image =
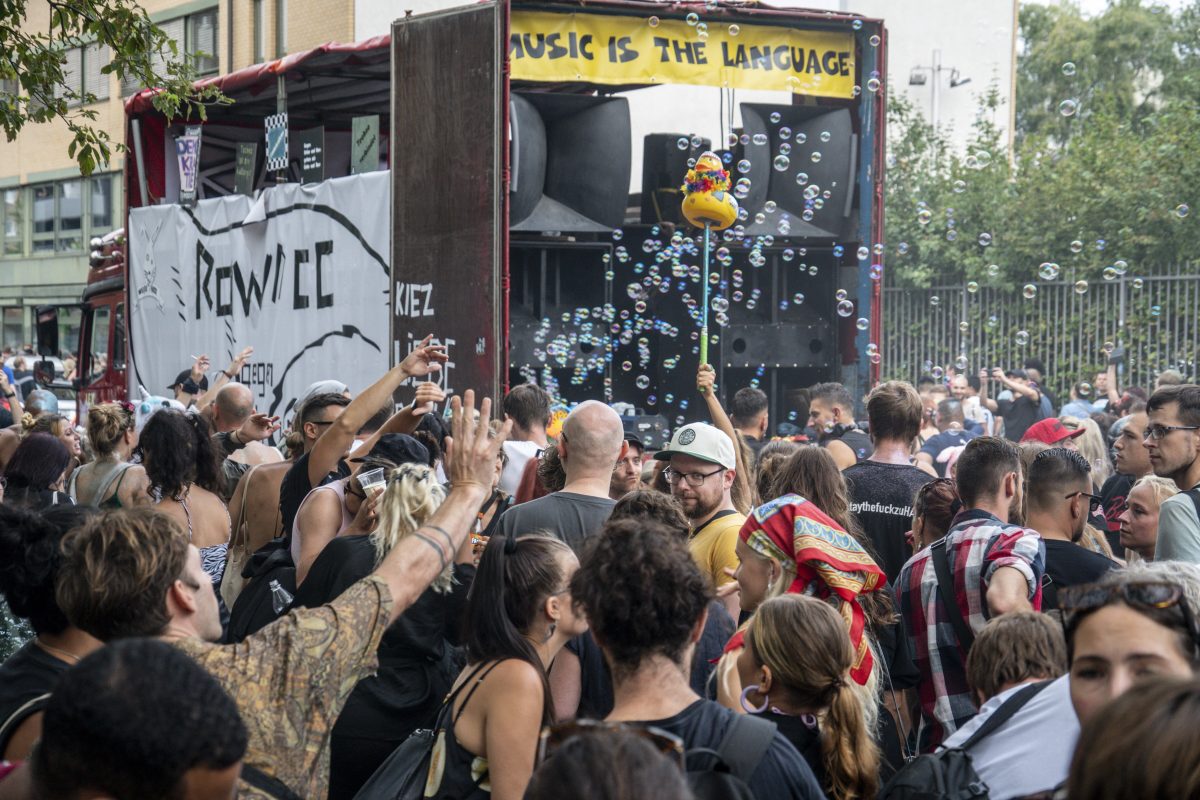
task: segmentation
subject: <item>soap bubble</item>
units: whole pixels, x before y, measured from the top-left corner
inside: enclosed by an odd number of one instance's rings
[[[946,237],[947,241],[953,242],[957,240],[958,236],[958,231],[951,229],[946,232]]]
[[[802,144],[806,143],[807,139],[807,134],[802,131],[795,134],[795,142],[798,144]]]
[[[708,32],[707,23],[703,22],[699,22],[696,27],[698,37],[705,40],[708,36]]]
[[[977,293],[980,288],[978,282],[974,281],[970,281],[966,284],[966,288],[969,293],[973,294]]]
[[[740,26],[736,24],[731,24],[728,29],[729,36],[736,37],[740,32]]]
[[[654,28],[658,27],[660,23],[659,17],[655,16],[650,16],[647,21],[650,28]]]
[[[900,242],[897,246],[897,252],[901,255],[907,254],[910,248],[908,242]]]
[[[1118,275],[1124,275],[1128,269],[1128,265],[1126,261],[1122,260],[1118,260],[1113,263],[1112,267]]]
[[[966,185],[965,181],[961,180],[955,180],[953,184],[953,191],[960,194],[966,191]]]
[[[792,301],[794,305],[799,305],[803,303],[805,299],[805,294],[798,292],[793,295]]]
[[[841,258],[844,252],[844,247],[841,245],[835,245],[832,251],[834,258]]]
[[[756,133],[751,138],[752,143],[757,146],[765,146],[768,142],[768,136],[764,133]]]
[[[1057,278],[1060,272],[1060,266],[1053,262],[1042,262],[1039,266],[1038,274],[1044,280],[1053,280]]]
[[[869,44],[873,47],[877,46],[881,43],[881,39],[878,34],[874,34],[869,37]]]
[[[1028,332],[1024,330],[1018,330],[1015,335],[1014,340],[1017,345],[1023,347],[1029,343],[1030,336]]]
[[[853,30],[860,30],[862,27],[862,20],[858,19],[855,19],[852,24]]]
[[[776,171],[784,172],[790,167],[790,158],[786,155],[780,154],[775,157],[773,161],[773,166]]]
[[[686,23],[690,26],[696,26],[699,22],[699,16],[697,13],[693,12],[688,14],[685,18]]]
[[[1062,66],[1062,71],[1063,75],[1070,77],[1076,75],[1076,66],[1073,62],[1067,61]]]
[[[1077,101],[1070,99],[1066,99],[1061,101],[1058,107],[1060,115],[1064,117],[1071,117],[1077,112],[1078,106]]]
[[[1079,392],[1084,395],[1091,395],[1093,388],[1089,382],[1081,381],[1078,386]]]
[[[827,143],[831,141],[832,135],[830,131],[826,130],[820,132],[819,136],[820,142]]]
[[[623,371],[627,372],[631,371],[633,366],[630,360],[626,360],[622,362],[621,367]]]
[[[999,323],[999,318],[995,315],[990,315],[985,321],[985,327],[989,330],[994,330],[998,327]]]
[[[955,361],[955,368],[960,372],[965,371],[967,368],[969,363],[966,355],[959,355]]]
[[[1074,290],[1076,294],[1086,294],[1089,288],[1089,283],[1085,280],[1080,280],[1074,283]]]
[[[937,308],[940,304],[940,297],[937,295],[933,295],[929,297],[929,302],[931,306]]]
[[[1073,240],[1069,246],[1071,252],[1076,254],[1081,253],[1083,249],[1083,245],[1082,241],[1078,240]]]
[[[839,316],[844,318],[851,316],[854,312],[854,304],[849,300],[841,300],[837,305],[837,312]]]
[[[813,163],[816,163],[820,161],[822,157],[821,153],[818,151],[813,151],[810,158]]]
[[[712,309],[716,312],[720,313],[727,312],[729,308],[729,302],[726,298],[718,296],[713,298],[711,302]]]
[[[926,225],[932,220],[932,212],[924,208],[918,211],[917,218],[918,223],[922,225]]]
[[[868,80],[866,85],[869,92],[876,92],[880,89],[881,83],[878,78],[873,77]]]
[[[677,141],[677,145],[678,149],[683,150],[689,149],[690,143],[689,139],[686,137],[680,137]]]
[[[883,273],[883,267],[879,264],[872,264],[869,270],[869,278],[873,281],[877,281],[881,280]]]
[[[635,380],[635,383],[638,388],[643,390],[648,388],[650,384],[650,380],[649,377],[643,374],[638,376]]]
[[[835,299],[839,301],[846,300],[848,297],[848,292],[844,289],[838,289],[835,293]]]
[[[633,282],[627,285],[627,293],[630,298],[636,300],[643,300],[648,297],[648,293],[644,285],[639,282]]]
[[[881,363],[882,357],[880,353],[876,352],[877,353],[870,354],[868,357],[870,361],[873,365],[877,365]]]
[[[741,159],[737,164],[737,168],[740,173],[745,174],[751,171],[752,166],[751,162],[747,159]]]
[[[866,331],[869,327],[869,319],[861,317],[856,320],[856,328],[861,331]]]
[[[787,126],[782,126],[778,131],[779,138],[786,140],[792,136],[792,129]],[[790,144],[785,142],[781,147],[786,146],[790,149]]]
[[[1102,276],[1105,281],[1114,281],[1118,276],[1118,274],[1114,267],[1108,265],[1102,272]]]
[[[739,199],[743,199],[748,196],[751,188],[751,181],[747,178],[742,177],[735,183],[733,194]]]
[[[978,241],[979,245],[984,247],[991,246],[993,238],[991,234],[987,232],[979,233]]]
[[[776,124],[780,122],[782,117],[779,111],[775,111],[770,114],[769,117],[771,123]]]
[[[1161,306],[1156,304],[1151,306],[1149,310],[1150,315],[1156,318],[1162,315],[1162,310]]]
[[[612,237],[614,241],[620,241],[623,237],[623,230],[620,228],[615,228],[612,233]]]
[[[808,183],[809,177],[807,173],[803,172],[796,173],[796,183],[802,186]]]
[[[1139,278],[1135,278],[1132,282],[1132,288],[1139,290],[1143,288],[1144,284],[1143,279]]]
[[[865,261],[869,257],[870,253],[869,249],[865,246],[860,246],[856,251],[856,256],[859,261]]]
[[[1188,216],[1190,212],[1190,207],[1186,204],[1179,204],[1175,209],[1176,216],[1182,219]]]
[[[1025,299],[1030,300],[1034,299],[1037,295],[1038,289],[1034,284],[1025,284],[1023,288],[1022,293]]]
[[[704,144],[703,139],[699,135],[693,134],[690,138],[690,144],[691,148],[698,149]]]
[[[930,371],[930,375],[936,380],[941,380],[944,376],[944,369],[940,366],[933,366]]]
[[[987,275],[992,278],[997,277],[1000,273],[1000,268],[998,264],[989,264],[986,270]]]

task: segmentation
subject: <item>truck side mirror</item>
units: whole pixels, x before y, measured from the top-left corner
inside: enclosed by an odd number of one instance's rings
[[[59,343],[58,308],[54,306],[43,306],[36,309],[36,319],[37,351],[39,355],[46,357],[57,357],[59,349]]]
[[[56,372],[54,363],[49,360],[42,360],[35,363],[34,368],[34,379],[37,384],[43,387],[52,385],[56,379]]]

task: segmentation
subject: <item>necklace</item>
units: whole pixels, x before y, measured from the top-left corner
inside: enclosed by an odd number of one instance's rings
[[[39,638],[35,638],[35,643],[40,647],[52,654],[60,656],[62,660],[66,660],[72,663],[79,663],[80,657],[68,651],[54,647],[46,643]]]

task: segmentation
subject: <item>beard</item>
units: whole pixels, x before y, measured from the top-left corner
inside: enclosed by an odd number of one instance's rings
[[[718,509],[721,503],[721,497],[719,496],[711,501],[697,495],[697,496],[679,498],[687,517],[692,520],[702,519],[709,516]]]

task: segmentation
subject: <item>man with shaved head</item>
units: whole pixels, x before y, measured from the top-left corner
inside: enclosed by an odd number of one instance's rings
[[[557,536],[578,552],[586,538],[598,532],[606,521],[615,503],[609,496],[610,483],[615,464],[624,456],[627,446],[620,417],[605,404],[595,401],[587,401],[576,407],[564,421],[557,447],[566,475],[566,482],[562,490],[538,499],[512,507],[501,518],[502,535],[517,535],[542,530]]]

